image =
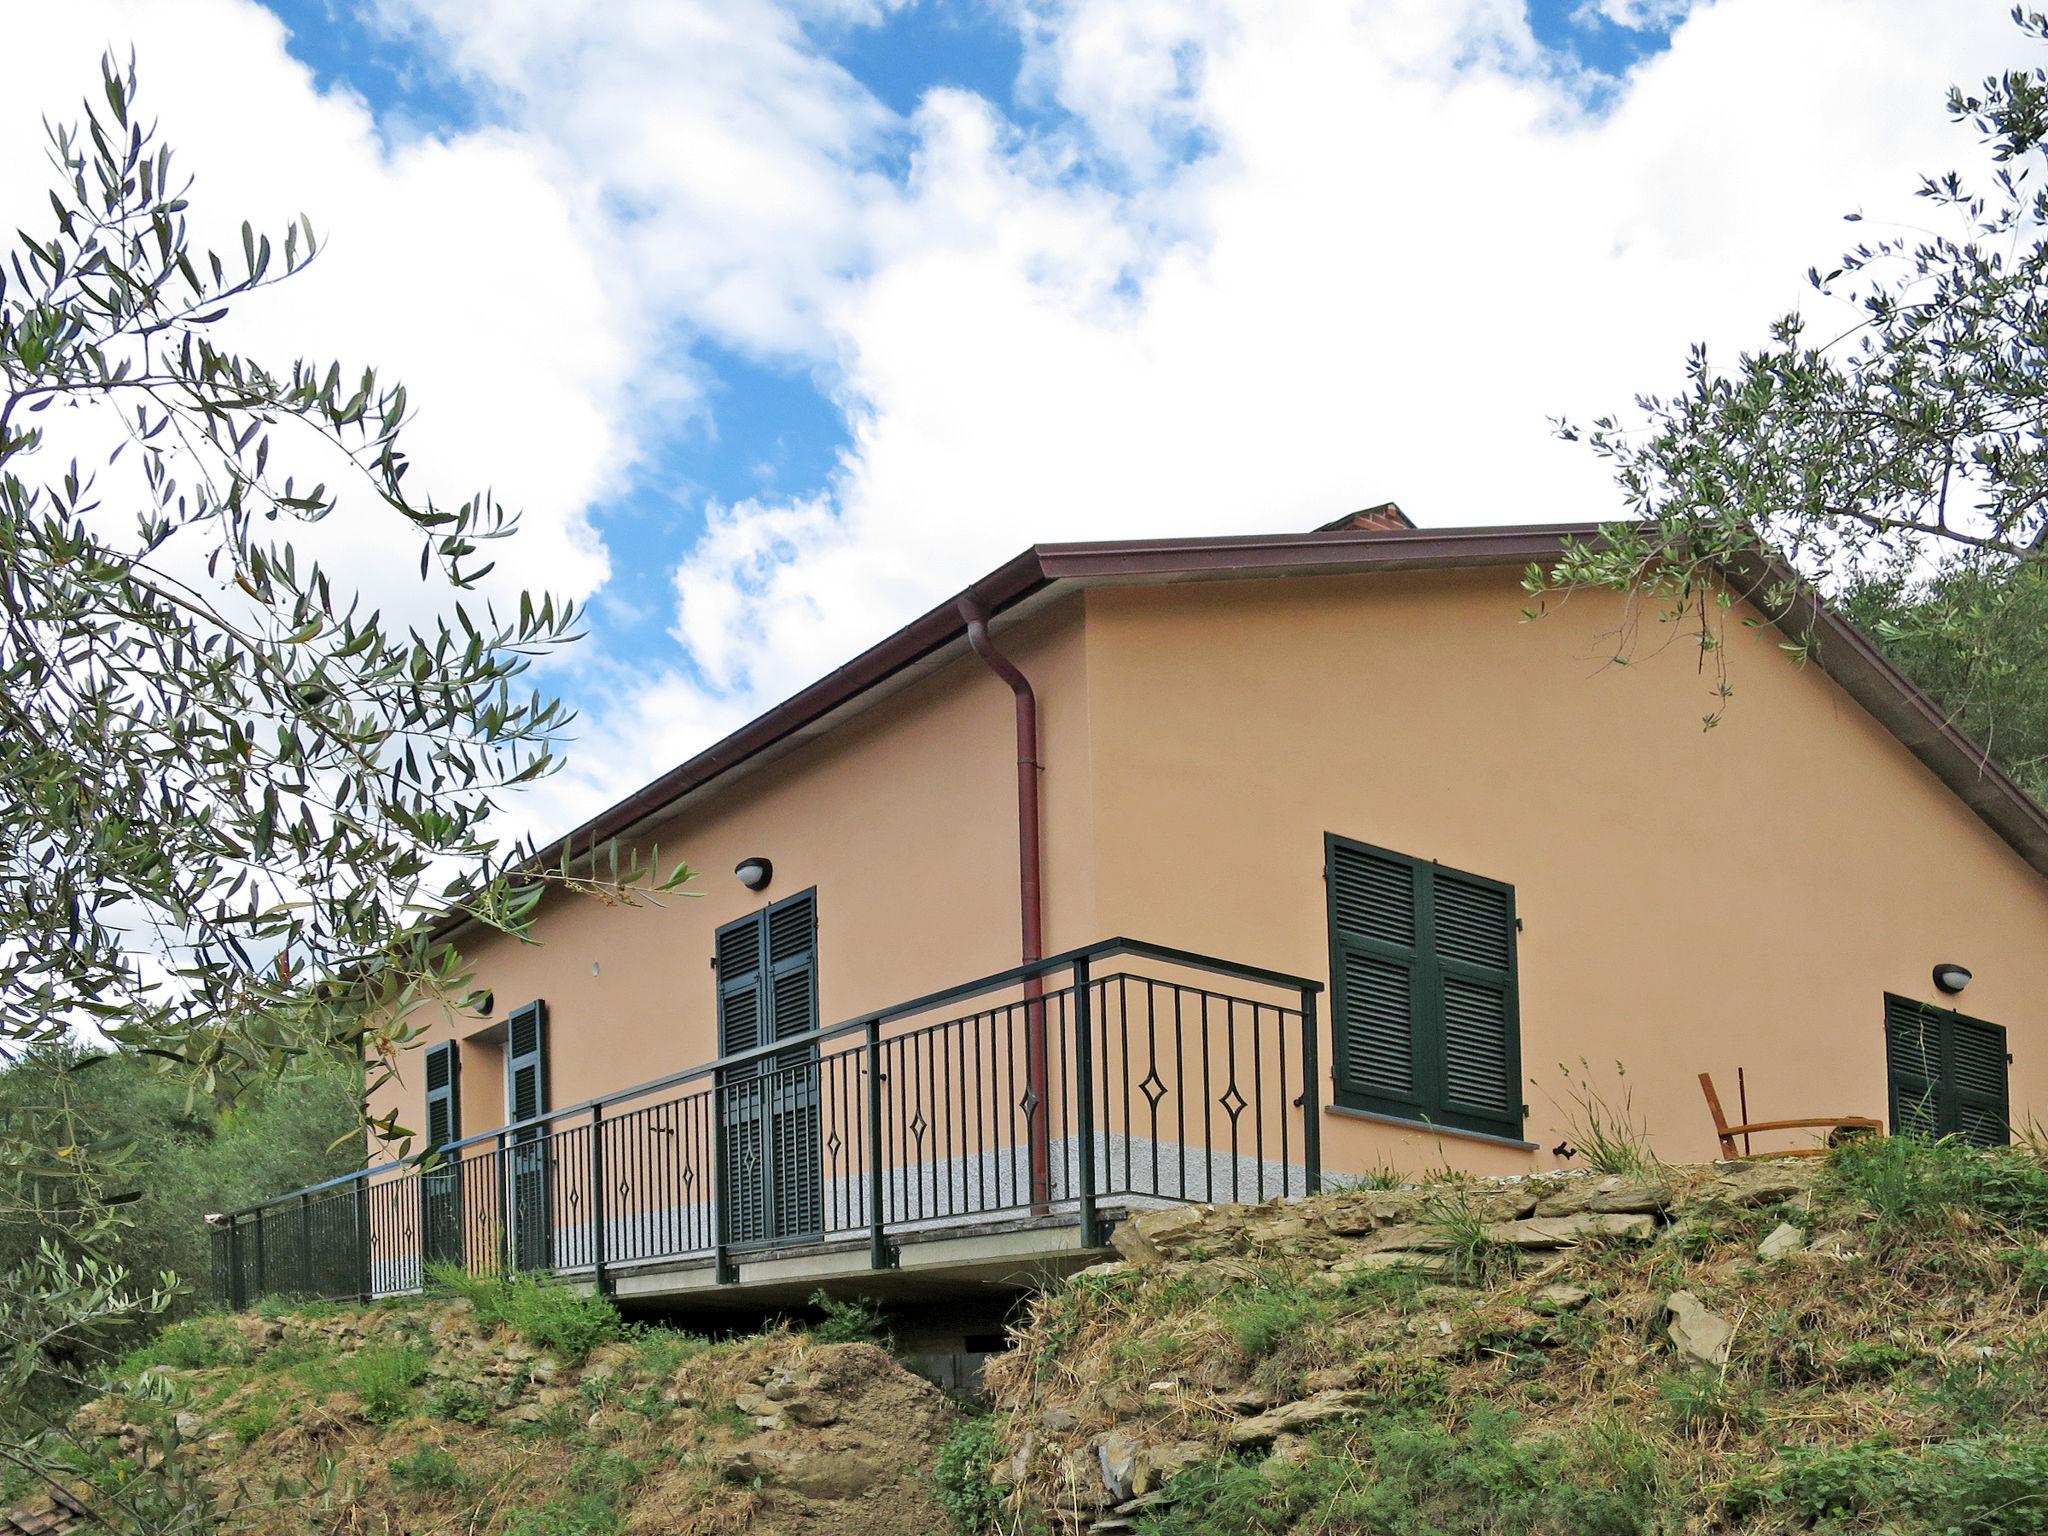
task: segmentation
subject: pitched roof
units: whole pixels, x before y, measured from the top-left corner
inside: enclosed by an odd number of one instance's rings
[[[559,863],[565,849],[586,849],[627,833],[743,767],[764,762],[830,727],[847,713],[938,668],[964,647],[965,622],[958,602],[970,595],[992,615],[1031,607],[1059,588],[1222,579],[1528,565],[1557,559],[1567,541],[1597,538],[1599,525],[1584,523],[1432,529],[1401,528],[1371,509],[1310,533],[1036,544],[830,673],[595,816],[541,853],[540,861]],[[1859,630],[1816,598],[1806,595],[1778,625],[1811,645],[1815,662],[2040,873],[2048,877],[2048,816],[1928,696],[1908,681]],[[1766,573],[1762,567],[1736,576],[1748,590],[1758,590]]]

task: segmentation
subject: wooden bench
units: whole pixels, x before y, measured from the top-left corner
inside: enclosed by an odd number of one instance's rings
[[[1880,1120],[1858,1116],[1834,1116],[1729,1124],[1710,1075],[1703,1072],[1698,1078],[1715,1125],[1724,1159],[1733,1160],[1746,1157],[1822,1156],[1840,1140],[1848,1136],[1883,1133]],[[1754,1134],[1798,1129],[1826,1130],[1829,1134],[1824,1145],[1760,1152],[1737,1152],[1736,1139]]]

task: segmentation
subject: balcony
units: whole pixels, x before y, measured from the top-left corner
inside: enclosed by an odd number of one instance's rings
[[[1320,1182],[1316,980],[1117,938],[714,1061],[648,1083],[275,1198],[215,1220],[212,1253],[216,1295],[237,1308],[265,1294],[360,1300],[418,1290],[436,1262],[477,1272],[543,1271],[632,1298],[778,1304],[831,1281],[889,1291],[915,1275],[933,1295],[955,1284],[1012,1283],[1100,1258],[1110,1224],[1130,1210],[1181,1202],[1246,1201],[1315,1192]]]

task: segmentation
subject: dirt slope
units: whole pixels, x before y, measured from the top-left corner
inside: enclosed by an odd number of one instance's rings
[[[998,1409],[993,1481],[1011,1490],[1010,1519],[1037,1510],[1058,1528],[1167,1533],[1497,1533],[1501,1536],[1805,1530],[1953,1533],[1982,1536],[2048,1531],[2048,1174],[2035,1156],[1883,1142],[1822,1167],[1811,1161],[1644,1169],[1639,1176],[1551,1178],[1342,1193],[1299,1204],[1155,1212],[1118,1232],[1123,1257],[1043,1296],[1012,1354],[990,1369]]]
[[[167,1442],[198,1471],[232,1528],[267,1536],[409,1536],[707,1536],[730,1532],[883,1536],[945,1529],[946,1517],[932,1502],[930,1476],[937,1448],[960,1417],[951,1400],[870,1343],[827,1343],[784,1331],[717,1345],[664,1331],[603,1342],[588,1353],[537,1347],[513,1328],[483,1326],[466,1303],[442,1301],[200,1321],[155,1347],[140,1390],[89,1405],[82,1418],[115,1459],[153,1456]]]

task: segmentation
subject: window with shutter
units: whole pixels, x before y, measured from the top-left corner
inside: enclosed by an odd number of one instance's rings
[[[1326,838],[1326,875],[1332,960],[1332,1015],[1336,1101],[1343,1106],[1518,1139],[1522,1133],[1513,887],[1333,835]]]
[[[727,1242],[748,1243],[815,1234],[823,1227],[816,1044],[811,1043],[753,1058],[721,1071],[718,1084],[727,1164],[723,1198]],[[722,1056],[802,1038],[818,1029],[816,892],[807,890],[722,927],[715,936],[719,1010],[719,1049]]]
[[[1892,1130],[1894,1134],[1933,1137],[1956,1135],[1977,1146],[2000,1146],[2010,1141],[2007,1037],[2003,1027],[1888,993],[1883,1001]]]
[[[546,1113],[549,1109],[548,1018],[546,1003],[536,1000],[515,1011],[508,1020],[506,1053],[508,1121],[518,1128],[510,1133],[507,1206],[508,1250],[515,1269],[544,1270],[551,1267],[553,1255],[552,1144],[545,1125],[520,1125]]]
[[[461,1168],[456,1154],[440,1157],[439,1149],[461,1138],[459,1100],[459,1049],[452,1040],[429,1048],[425,1056],[427,1158],[421,1178],[422,1218],[422,1256],[427,1263],[463,1261]]]

